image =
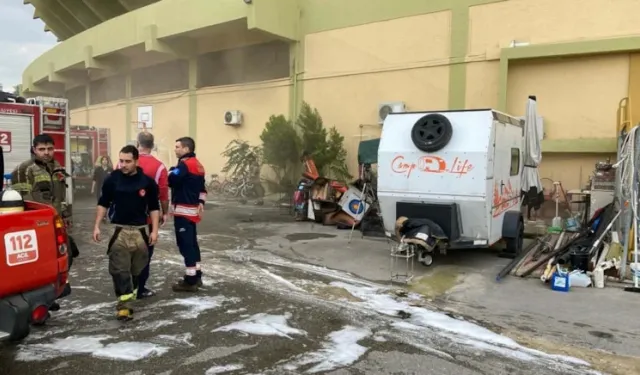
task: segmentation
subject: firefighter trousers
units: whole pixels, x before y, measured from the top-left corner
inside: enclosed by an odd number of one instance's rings
[[[189,284],[195,284],[200,276],[199,267],[201,260],[201,255],[198,243],[196,223],[184,217],[174,216],[174,223],[177,246],[184,259],[186,270],[184,280]]]
[[[114,286],[115,294],[118,299],[117,310],[127,309],[132,310],[131,303],[136,299],[138,283],[138,277],[147,264],[148,260],[148,243],[149,239],[146,232],[146,226],[116,226],[114,233],[109,242],[108,248],[109,266],[109,271],[112,277]]]

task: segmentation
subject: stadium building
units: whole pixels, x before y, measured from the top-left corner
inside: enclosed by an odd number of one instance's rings
[[[615,154],[617,113],[620,101],[628,97],[630,121],[640,122],[640,84],[640,52],[639,0],[160,0],[24,0],[35,7],[35,14],[61,42],[31,63],[23,73],[23,88],[27,95],[45,94],[64,95],[71,101],[73,124],[111,129],[111,154],[133,139],[143,124],[156,135],[159,157],[172,164],[174,139],[189,134],[199,143],[198,154],[210,173],[218,172],[225,162],[219,154],[232,139],[241,138],[258,145],[259,135],[270,114],[295,116],[304,100],[319,110],[327,126],[335,125],[345,137],[352,169],[356,168],[356,151],[359,140],[377,137],[380,131],[380,109],[389,104],[397,110],[431,110],[493,107],[521,117],[528,94],[537,96],[544,127],[542,176],[560,180],[566,188],[574,188],[586,181],[596,162]]]

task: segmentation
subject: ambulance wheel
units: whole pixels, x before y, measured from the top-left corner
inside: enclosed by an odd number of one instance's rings
[[[446,116],[439,114],[429,114],[419,119],[414,125],[411,131],[411,137],[414,144],[419,150],[426,152],[433,152],[438,151],[445,147],[450,141],[452,136],[453,130],[451,122],[447,118]]]

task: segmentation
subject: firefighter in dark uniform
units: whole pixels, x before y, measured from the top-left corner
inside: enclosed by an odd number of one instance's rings
[[[67,209],[66,200],[66,179],[68,176],[64,169],[54,158],[54,142],[50,135],[42,134],[33,138],[32,147],[33,158],[22,163],[13,171],[11,179],[13,189],[21,193],[23,199],[51,205],[56,209],[57,213],[67,219],[70,215]]]
[[[53,206],[58,214],[66,221],[72,217],[66,201],[67,184],[65,179],[69,176],[64,169],[54,158],[54,141],[49,134],[41,134],[34,137],[32,144],[32,158],[20,164],[11,174],[11,185],[13,189],[21,193],[24,199]],[[73,238],[69,236],[69,248],[71,253],[69,259],[69,267],[71,267],[73,258],[79,256],[79,250]],[[72,292],[68,283],[60,298]],[[55,302],[49,309],[54,311],[59,309],[59,305]]]
[[[203,167],[196,157],[195,152],[195,141],[189,137],[184,137],[177,140],[175,144],[175,153],[178,160],[177,166],[171,167],[168,179],[171,190],[171,200],[173,211],[176,240],[179,250],[184,259],[186,269],[183,279],[173,285],[172,289],[177,292],[196,292],[202,284],[202,272],[200,264],[201,257],[197,239],[197,232],[196,225],[200,222],[206,199],[205,180],[205,172]]]
[[[122,148],[119,154],[120,168],[112,173],[105,181],[102,188],[102,193],[98,203],[93,236],[94,241],[99,242],[101,233],[100,225],[109,208],[111,208],[111,223],[115,226],[115,230],[108,244],[109,271],[113,279],[115,294],[118,299],[116,307],[117,311],[117,318],[121,320],[128,320],[132,318],[133,311],[131,303],[136,299],[138,283],[138,277],[148,262],[148,246],[157,242],[160,211],[158,196],[158,187],[155,181],[143,173],[142,169],[138,167],[139,152],[136,147],[130,145]],[[151,216],[151,230],[147,235],[147,219]]]

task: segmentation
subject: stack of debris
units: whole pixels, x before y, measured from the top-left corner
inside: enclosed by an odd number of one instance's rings
[[[615,209],[613,204],[609,204],[596,212],[586,227],[579,232],[575,233],[564,231],[560,233],[551,233],[536,239],[517,257],[504,268],[497,278],[498,280],[508,274],[520,277],[535,277],[546,283],[557,277],[562,277],[566,282],[566,290],[571,286],[589,286],[604,287],[604,280],[606,276],[618,277],[618,269],[619,259],[622,255],[621,247],[611,229],[613,225],[620,215]]]

